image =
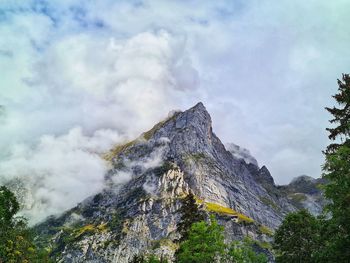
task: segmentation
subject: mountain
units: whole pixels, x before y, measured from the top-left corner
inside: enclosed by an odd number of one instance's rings
[[[290,184],[283,186],[279,186],[279,189],[284,192],[293,204],[295,206],[300,209],[304,208],[309,210],[310,214],[317,215],[321,214],[323,208],[327,203],[322,190],[321,191],[322,185],[326,185],[326,180],[321,178],[316,179],[305,175],[303,175],[293,179]]]
[[[260,246],[262,250],[269,254],[267,249],[273,230],[277,228],[286,214],[300,208],[299,203],[292,201],[290,197],[294,191],[301,192],[298,182],[286,187],[276,186],[270,172],[265,166],[259,167],[257,161],[245,150],[236,145],[230,145],[229,152],[212,130],[211,117],[202,103],[198,104],[183,112],[177,112],[134,140],[117,146],[104,156],[110,163],[110,170],[105,178],[105,187],[102,192],[85,200],[59,217],[51,217],[35,228],[42,238],[51,242],[52,255],[60,262],[116,262],[125,263],[130,261],[134,255],[151,252],[171,259],[178,245],[174,241],[180,237],[176,230],[176,226],[180,218],[179,209],[182,204],[182,200],[191,190],[203,210],[206,214],[215,213],[220,224],[224,226],[227,240],[241,239],[245,236],[251,236]],[[238,215],[238,222],[232,219],[232,215]]]

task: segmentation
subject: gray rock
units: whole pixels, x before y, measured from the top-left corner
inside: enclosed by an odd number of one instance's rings
[[[111,160],[112,168],[106,176],[106,186],[103,192],[87,199],[74,208],[57,218],[53,218],[36,227],[39,233],[49,235],[53,243],[53,254],[59,262],[116,262],[125,263],[130,261],[134,255],[152,253],[172,259],[177,246],[174,241],[180,237],[175,228],[180,218],[179,209],[182,205],[181,200],[191,190],[202,204],[207,213],[216,213],[219,221],[225,228],[226,242],[242,239],[246,235],[250,236],[259,242],[271,242],[270,232],[277,228],[287,213],[298,210],[298,208],[279,187],[275,186],[274,180],[266,167],[259,168],[255,159],[249,157],[252,161],[247,161],[248,156],[239,159],[236,154],[227,150],[212,130],[212,121],[202,102],[188,110],[176,113],[144,134],[138,139],[114,151]],[[117,183],[121,172],[130,174],[132,179],[124,184]],[[234,222],[228,211],[240,213],[240,222]],[[56,231],[64,226],[69,226],[69,230]],[[72,224],[72,217],[77,221]]]

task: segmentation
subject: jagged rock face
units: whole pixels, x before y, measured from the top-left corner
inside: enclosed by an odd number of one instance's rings
[[[298,207],[300,209],[307,209],[311,213],[316,216],[321,214],[323,209],[327,202],[322,191],[320,186],[324,185],[327,182],[321,178],[316,179],[308,176],[303,175],[293,179],[290,184],[284,186],[280,186],[279,189],[284,192],[285,192],[288,198],[294,206]]]
[[[254,177],[250,172],[245,162],[234,157],[224,146],[213,132],[211,124],[211,118],[202,103],[183,113],[176,116],[155,132],[151,140],[157,141],[161,138],[168,138],[169,142],[165,156],[174,160],[184,172],[186,180],[190,187],[199,198],[231,208],[254,219],[261,223],[274,229],[281,221],[285,212],[289,212],[295,209],[288,204],[287,200],[274,200],[269,195],[265,188],[255,181]],[[265,198],[271,199],[285,208],[280,212],[276,211],[270,206],[260,200]],[[261,171],[269,174],[266,168]]]
[[[164,256],[171,260],[177,245],[173,242],[180,237],[175,228],[181,216],[178,211],[181,206],[181,199],[191,191],[207,208],[215,207],[205,211],[217,213],[219,222],[225,226],[227,240],[240,239],[248,235],[259,241],[270,241],[266,228],[275,229],[281,222],[284,216],[297,208],[276,185],[266,166],[259,168],[256,162],[247,162],[227,151],[217,136],[213,133],[211,119],[203,104],[200,103],[185,112],[178,112],[165,121],[158,124],[138,139],[114,150],[110,159],[112,168],[106,176],[106,187],[103,192],[86,200],[59,218],[53,218],[36,227],[42,235],[52,236],[57,245],[53,246],[53,255],[61,262],[116,262],[125,263],[130,261],[134,255],[149,252]],[[234,222],[230,216],[232,210],[242,215],[240,222]],[[126,182],[120,180],[121,175],[127,175],[130,179]]]

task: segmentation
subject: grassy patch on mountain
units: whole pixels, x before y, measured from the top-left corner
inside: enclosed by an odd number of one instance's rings
[[[272,250],[272,246],[271,243],[264,241],[259,241],[255,240],[255,244],[264,249],[271,250]]]
[[[259,196],[260,201],[266,205],[271,207],[272,208],[276,211],[279,211],[280,209],[276,204],[275,202],[274,202],[270,199],[266,197],[261,196],[260,198]]]
[[[240,222],[251,223],[255,222],[254,221],[253,219],[232,209],[232,208],[227,207],[214,203],[208,202],[198,199],[197,198],[197,202],[204,205],[207,211],[225,215],[237,215]]]
[[[144,139],[149,140],[152,138],[156,131],[158,131],[163,125],[172,120],[181,112],[176,112],[170,117],[169,117],[153,126],[150,130],[143,133],[142,136]]]
[[[305,195],[306,194],[300,193],[293,193],[295,194],[291,194],[287,197],[290,198],[292,201],[300,203],[301,202],[306,200],[307,199]]]
[[[273,230],[272,230],[266,226],[262,225],[260,226],[259,227],[259,232],[266,235],[271,236],[273,236],[274,233]]]
[[[60,254],[66,247],[73,248],[75,247],[78,248],[78,244],[77,242],[79,241],[84,237],[98,233],[103,233],[109,230],[106,223],[101,223],[99,224],[88,224],[81,226],[60,227],[60,232],[58,240],[55,241],[52,248],[51,255],[53,258]]]
[[[67,240],[74,241],[78,240],[84,236],[87,235],[91,235],[97,233],[102,233],[107,231],[108,230],[107,225],[107,223],[102,223],[97,225],[93,224],[89,224],[76,228],[69,228],[65,230],[69,233],[69,236]]]
[[[134,140],[130,141],[127,142],[123,144],[119,144],[115,146],[109,151],[103,155],[103,158],[108,161],[111,161],[114,157],[118,155],[132,146],[136,144],[136,142],[143,138],[147,141],[151,139],[155,132],[158,130],[165,124],[169,121],[174,119],[181,112],[176,112],[175,114],[168,118],[158,123],[154,126],[148,131],[144,132],[140,137]]]
[[[111,161],[114,157],[118,155],[125,150],[134,145],[137,141],[137,139],[130,141],[123,144],[122,144],[117,145],[114,147],[109,151],[103,155],[103,158],[108,161]]]
[[[203,153],[194,153],[190,155],[189,154],[189,158],[191,158],[195,161],[200,161],[201,159],[205,159],[206,157],[207,156]]]

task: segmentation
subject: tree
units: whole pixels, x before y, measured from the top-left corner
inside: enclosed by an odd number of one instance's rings
[[[214,262],[220,258],[224,257],[225,247],[223,231],[224,231],[224,228],[218,224],[214,216],[211,216],[210,222],[208,223],[204,221],[193,223],[188,234],[188,239],[181,243],[177,255],[177,263],[210,263]]]
[[[230,244],[228,251],[228,262],[237,263],[266,263],[269,261],[268,260],[265,254],[260,253],[256,253],[253,249],[254,241],[248,238],[246,238],[242,241],[235,241]]]
[[[0,187],[0,262],[14,263],[21,262],[39,263],[40,262],[49,262],[48,256],[46,251],[36,248],[33,241],[33,236],[31,232],[28,228],[26,219],[22,217],[17,217],[15,216],[19,209],[19,205],[15,196],[11,191],[4,186]]]
[[[327,148],[325,152],[326,161],[323,167],[324,172],[323,176],[328,182],[325,188],[325,196],[331,201],[325,210],[332,216],[328,222],[329,224],[327,228],[332,234],[328,236],[326,242],[328,245],[324,248],[329,250],[328,255],[332,255],[339,262],[348,262],[350,255],[350,165],[350,75],[343,73],[342,80],[338,80],[338,93],[333,96],[339,106],[325,109],[334,116],[330,121],[335,127],[327,128],[329,135],[329,139],[333,141]]]
[[[18,212],[19,208],[19,204],[14,194],[8,189],[4,186],[0,186],[0,225],[1,229],[4,229],[13,227],[15,222],[14,217],[14,215]]]
[[[187,239],[190,228],[193,223],[198,222],[204,220],[204,216],[199,209],[194,196],[192,192],[190,191],[188,195],[184,198],[182,202],[182,206],[179,211],[181,213],[181,217],[179,222],[177,225],[177,229],[180,234],[181,234],[181,238],[180,241]]]
[[[334,106],[332,108],[326,107],[326,109],[329,113],[333,115],[333,119],[329,120],[331,124],[336,124],[336,126],[331,128],[325,128],[329,133],[329,139],[333,141],[333,142],[340,138],[343,143],[331,143],[327,148],[325,152],[326,154],[335,153],[338,148],[343,145],[346,144],[349,139],[350,133],[350,74],[343,74],[342,80],[338,80],[338,93],[333,96],[336,101],[340,107],[338,108]]]
[[[297,263],[304,262],[302,263],[316,262],[319,244],[318,246],[319,221],[306,210],[301,210],[297,212],[288,214],[280,226],[275,233],[273,246],[276,251],[276,262],[291,263]]]

